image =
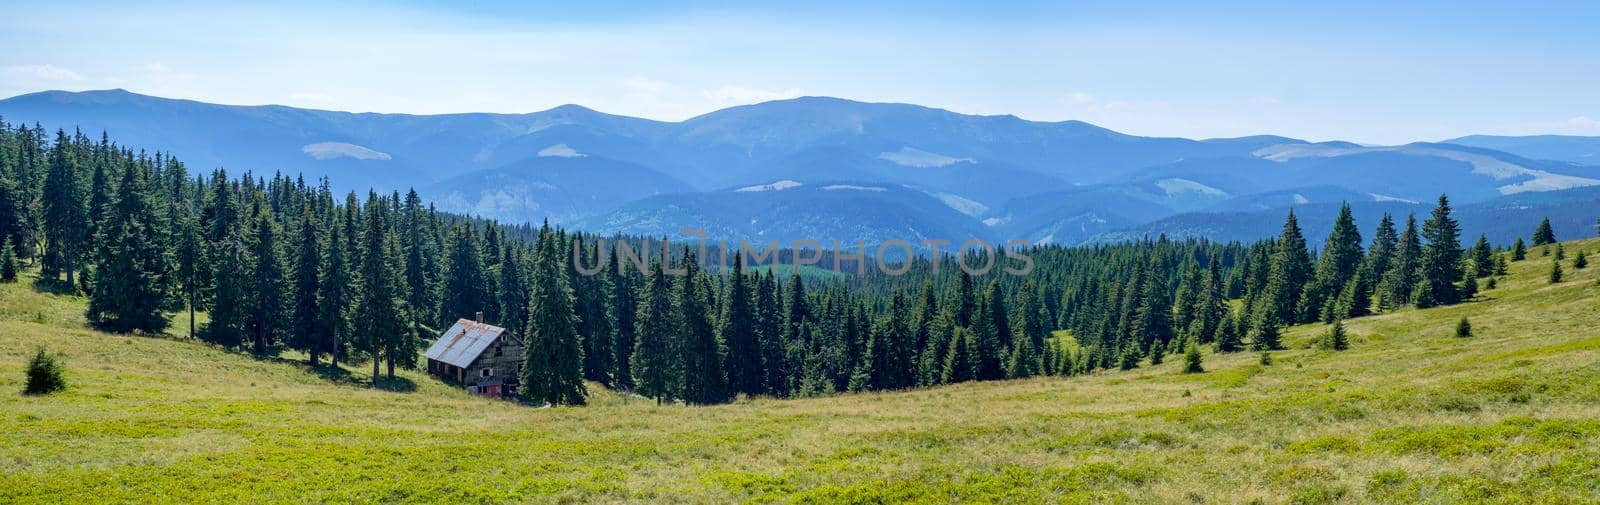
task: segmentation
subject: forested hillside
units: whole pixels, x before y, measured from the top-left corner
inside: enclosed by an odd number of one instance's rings
[[[1188,359],[1061,377],[967,383],[897,392],[796,399],[760,398],[711,407],[667,406],[591,384],[586,408],[537,409],[474,397],[403,368],[385,390],[369,388],[364,366],[307,366],[298,352],[267,360],[174,336],[156,339],[87,329],[84,297],[34,290],[35,270],[23,270],[19,283],[0,284],[0,360],[0,438],[0,502],[170,501],[767,502],[999,501],[1052,503],[1261,501],[1267,503],[1593,502],[1600,468],[1599,369],[1600,285],[1596,267],[1576,268],[1577,252],[1600,250],[1600,239],[1527,247],[1520,262],[1503,252],[1507,272],[1471,300],[1451,307],[1400,310],[1345,321],[1345,351],[1326,345],[1330,325],[1310,324],[1285,327],[1280,352],[1229,354],[1201,348],[1203,373],[1184,373]],[[42,344],[64,365],[68,390],[48,396],[20,396],[24,364]],[[1553,263],[1565,270],[1560,282],[1550,281]],[[1469,336],[1457,336],[1463,319],[1471,319]]]
[[[196,339],[263,358],[294,351],[311,364],[370,363],[373,379],[418,366],[418,349],[452,321],[478,313],[527,337],[523,397],[529,404],[584,404],[589,393],[585,381],[667,402],[726,403],[740,395],[790,397],[1137,368],[1182,353],[1278,350],[1285,326],[1318,321],[1329,323],[1409,307],[1432,307],[1468,301],[1507,266],[1483,237],[1464,249],[1449,201],[1442,195],[1429,216],[1383,216],[1370,240],[1362,237],[1349,205],[1342,207],[1316,256],[1291,210],[1276,239],[1249,244],[1159,239],[1096,247],[1037,247],[1017,252],[1034,264],[1027,276],[1010,273],[1020,258],[1004,254],[993,268],[978,268],[987,258],[920,258],[899,276],[866,268],[864,273],[810,280],[780,267],[746,272],[742,255],[684,247],[639,269],[614,248],[620,243],[641,244],[640,238],[601,238],[550,228],[510,227],[436,212],[414,193],[334,196],[327,186],[285,176],[231,178],[222,170],[194,178],[172,157],[125,151],[109,140],[21,126],[0,128],[0,236],[12,244],[8,261],[38,265],[40,289],[88,295],[87,323],[110,332],[162,334],[176,313]],[[1535,245],[1555,239],[1547,224]]]

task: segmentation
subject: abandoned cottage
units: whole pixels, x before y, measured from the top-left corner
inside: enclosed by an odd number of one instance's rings
[[[518,336],[504,328],[483,323],[483,315],[480,311],[474,319],[460,319],[442,334],[425,352],[429,374],[442,380],[464,386],[469,393],[481,396],[510,399],[515,398],[523,362],[523,343]]]

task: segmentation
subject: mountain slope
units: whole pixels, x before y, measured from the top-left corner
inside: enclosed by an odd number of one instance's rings
[[[1600,137],[1550,135],[1516,136],[1473,135],[1442,141],[1444,143],[1478,147],[1513,153],[1527,158],[1562,161],[1582,165],[1600,165]]]
[[[977,383],[914,391],[796,400],[759,399],[714,407],[661,406],[612,394],[595,384],[589,407],[534,409],[474,398],[414,372],[399,372],[410,391],[383,391],[351,385],[366,380],[365,367],[311,370],[289,360],[256,360],[180,339],[116,336],[83,329],[81,300],[38,293],[23,284],[0,284],[0,390],[0,430],[0,500],[9,504],[164,500],[188,502],[553,501],[589,502],[900,501],[1137,502],[1586,502],[1600,500],[1600,390],[1600,330],[1592,324],[1600,298],[1593,265],[1553,287],[1543,279],[1548,263],[1536,258],[1511,264],[1510,275],[1472,304],[1348,320],[1352,349],[1344,352],[1310,350],[1321,326],[1292,327],[1272,366],[1260,366],[1255,354],[1205,355],[1206,374],[1178,375],[1178,363],[1077,377]],[[37,344],[63,354],[70,390],[47,397],[18,396],[22,366]],[[1470,316],[1475,337],[1455,339],[1452,328],[1461,316]],[[1564,244],[1568,251],[1600,248],[1600,240]]]
[[[1010,116],[969,115],[914,105],[808,97],[727,108],[675,123],[606,114],[571,104],[528,114],[359,114],[275,106],[235,106],[167,99],[111,90],[75,93],[43,92],[0,100],[0,114],[8,121],[110,132],[132,148],[169,150],[196,172],[224,165],[234,172],[303,172],[308,178],[329,177],[337,191],[416,188],[437,198],[445,210],[476,213],[510,222],[592,223],[607,231],[626,229],[645,234],[674,233],[681,222],[727,233],[727,239],[824,233],[843,241],[878,241],[890,233],[946,233],[1064,243],[1201,210],[1277,209],[1307,201],[1429,201],[1443,191],[1463,205],[1508,195],[1600,185],[1600,167],[1531,158],[1482,147],[1421,143],[1393,146],[1363,146],[1345,142],[1312,143],[1271,135],[1203,140],[1128,135],[1078,121],[1042,122]],[[801,192],[782,196],[786,203],[757,212],[765,223],[828,223],[778,229],[749,223],[753,211],[745,202],[726,206],[713,201],[722,190],[791,179],[813,187],[831,182],[912,189],[943,203],[951,212],[907,200],[885,206],[882,194]],[[654,198],[675,192],[700,192],[694,197]],[[864,220],[836,212],[846,210],[872,215]],[[884,215],[918,209],[921,215]],[[629,217],[605,216],[625,208]]]
[[[640,200],[608,213],[578,221],[573,227],[596,233],[678,237],[683,228],[704,229],[711,239],[748,240],[759,245],[775,239],[787,248],[795,240],[815,240],[830,248],[835,239],[849,247],[860,241],[872,246],[889,240],[902,240],[918,246],[921,240],[947,240],[957,243],[974,238],[991,239],[990,232],[975,220],[928,194],[903,186],[845,181],[810,183],[788,180],[711,192],[663,195]]]
[[[660,194],[690,191],[688,185],[674,178],[635,164],[578,154],[575,150],[546,149],[543,154],[498,168],[466,173],[428,186],[423,192],[441,210],[495,219],[510,223],[533,222],[548,218],[556,222],[564,222],[609,211],[629,201]]]
[[[1281,228],[1288,207],[1293,207],[1309,243],[1317,248],[1331,229],[1340,201],[1332,198],[1320,198],[1290,205],[1250,205],[1263,200],[1285,200],[1315,192],[1306,191],[1255,197],[1250,201],[1230,201],[1211,211],[1175,215],[1091,237],[1087,242],[1115,242],[1165,234],[1171,237],[1200,237],[1222,241],[1252,241],[1276,235]],[[1463,241],[1472,241],[1482,232],[1493,244],[1508,245],[1520,236],[1525,239],[1542,219],[1549,218],[1558,238],[1587,237],[1596,234],[1596,219],[1600,217],[1600,187],[1585,187],[1559,191],[1521,193],[1468,204],[1454,203],[1454,216],[1461,225]],[[1387,212],[1394,216],[1398,226],[1403,226],[1406,213],[1416,213],[1420,225],[1436,203],[1436,198],[1416,202],[1389,200],[1348,200],[1364,238],[1370,240],[1381,215]]]

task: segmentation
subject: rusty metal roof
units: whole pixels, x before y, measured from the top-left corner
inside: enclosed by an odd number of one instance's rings
[[[426,358],[465,368],[484,352],[487,347],[506,331],[505,328],[476,322],[469,319],[460,319],[444,333],[425,353]]]

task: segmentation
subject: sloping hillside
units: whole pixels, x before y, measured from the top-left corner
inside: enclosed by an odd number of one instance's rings
[[[0,286],[0,451],[0,503],[199,501],[208,502],[582,501],[697,502],[772,501],[1247,502],[1591,502],[1600,499],[1600,295],[1595,267],[1567,271],[1566,282],[1551,286],[1545,277],[1551,261],[1536,249],[1478,301],[1449,308],[1401,312],[1349,321],[1353,347],[1344,353],[1308,349],[1321,327],[1296,327],[1286,334],[1292,350],[1274,353],[1272,366],[1261,366],[1256,354],[1206,355],[1204,375],[1179,375],[1177,363],[1081,377],[970,384],[907,392],[782,401],[764,399],[706,408],[667,407],[599,392],[587,408],[534,409],[476,399],[409,372],[387,392],[356,386],[366,375],[358,368],[314,372],[289,361],[264,362],[175,339],[107,335],[83,329],[80,300],[37,293],[22,283]],[[49,397],[20,396],[23,361],[40,343],[64,354],[71,390]],[[1470,316],[1476,336],[1456,339],[1452,330],[1461,316]],[[1565,243],[1568,253],[1600,250],[1600,239]]]

